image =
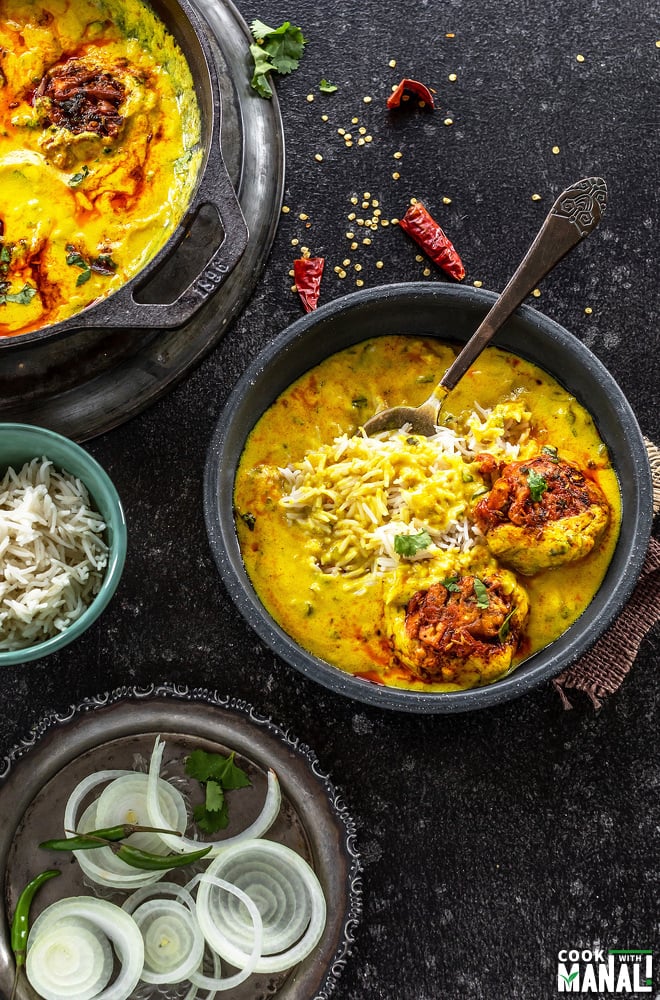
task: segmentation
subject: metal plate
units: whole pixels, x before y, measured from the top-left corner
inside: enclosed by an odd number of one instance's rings
[[[249,29],[230,0],[193,0],[210,26],[222,100],[222,151],[229,174],[237,192],[250,234],[247,249],[229,278],[188,324],[175,330],[139,331],[82,330],[42,344],[20,346],[20,339],[0,353],[0,420],[38,423],[82,442],[123,423],[161,397],[212,349],[247,302],[264,267],[274,237],[282,201],[284,178],[284,138],[277,99],[261,99],[249,85]],[[214,211],[203,211],[188,237],[148,289],[155,301],[170,301],[170,283],[196,273],[199,257],[221,238],[221,227]]]
[[[231,994],[235,1000],[256,1000],[270,995],[281,1000],[325,1000],[334,990],[347,959],[361,912],[361,865],[355,846],[355,825],[327,775],[322,770],[313,751],[245,703],[204,690],[166,686],[144,689],[126,688],[83,702],[64,717],[54,715],[41,721],[23,743],[10,752],[0,773],[0,858],[4,874],[4,910],[0,930],[0,995],[9,995],[13,977],[13,961],[9,947],[7,914],[13,912],[18,895],[29,879],[54,862],[64,874],[43,887],[33,905],[32,919],[54,899],[91,890],[83,885],[79,868],[68,856],[47,855],[36,846],[45,838],[58,835],[66,799],[79,780],[96,769],[133,767],[148,759],[157,733],[167,741],[165,758],[175,774],[178,760],[197,746],[210,752],[236,751],[237,758],[249,772],[254,785],[232,801],[231,828],[253,821],[261,806],[269,767],[277,771],[283,793],[281,813],[266,837],[285,843],[308,860],[321,880],[328,905],[328,921],[320,943],[307,960],[280,976],[253,976]],[[23,982],[17,1000],[33,1000],[37,995]],[[97,892],[120,903],[124,894],[97,888]],[[144,1000],[151,995],[142,983],[132,996]],[[174,991],[157,995],[164,1000],[173,1000],[180,995]]]

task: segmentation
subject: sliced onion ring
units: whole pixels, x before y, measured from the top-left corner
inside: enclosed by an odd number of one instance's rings
[[[239,915],[216,893],[212,893],[213,878],[233,884],[238,881],[259,906],[264,922],[263,954],[256,964],[255,971],[269,974],[278,973],[295,965],[309,955],[323,935],[326,918],[326,902],[322,888],[315,873],[303,858],[284,845],[266,840],[252,840],[228,848],[214,859],[200,883],[196,902],[199,922],[211,946],[230,964],[242,969],[249,956],[245,950],[235,944],[235,927]],[[277,872],[277,879],[285,880],[290,874],[294,893],[286,896],[287,913],[274,913],[269,910],[272,894],[261,892],[260,881],[265,866]],[[297,922],[299,907],[304,909],[303,933],[296,942],[277,954],[270,954],[272,946],[282,939],[282,929],[289,920]],[[208,926],[213,928],[212,934],[207,933]]]
[[[183,901],[163,897],[144,901],[134,910],[133,917],[143,937],[145,958],[141,979],[145,982],[158,985],[177,984],[191,979],[191,974],[197,971],[204,955],[205,941],[195,915]]]
[[[149,827],[147,804],[148,775],[143,772],[132,772],[131,774],[118,777],[105,786],[97,801],[96,822],[100,829],[126,823]],[[164,827],[184,832],[187,824],[186,806],[182,795],[172,784],[164,779],[159,778],[158,784],[159,806],[167,821]],[[159,834],[154,832],[133,833],[126,841],[141,850],[159,854],[168,854],[168,849]]]
[[[139,981],[144,962],[144,951],[142,937],[133,918],[113,903],[93,897],[67,897],[46,908],[36,920],[28,937],[26,969],[28,980],[39,995],[46,1000],[128,1000]],[[100,966],[95,969],[90,966],[90,937],[95,937],[99,931],[114,944],[121,964],[119,973],[114,981],[106,988],[107,976],[102,964],[92,957],[91,961]],[[89,992],[94,972],[99,978],[93,992]],[[85,932],[80,934],[80,946],[76,946],[77,928],[85,928]],[[58,938],[67,947],[63,950],[56,948]],[[80,983],[86,984],[83,992]]]
[[[271,768],[268,774],[268,784],[266,797],[260,814],[248,828],[233,837],[217,841],[204,841],[205,846],[213,845],[208,857],[213,858],[230,846],[243,840],[261,837],[267,832],[279,813],[281,801],[281,792],[277,776]],[[161,767],[165,742],[157,737],[154,745],[149,768],[149,782],[147,794],[147,806],[150,823],[155,827],[164,828],[168,826],[167,821],[160,808],[157,792],[157,781]],[[173,835],[161,834],[161,838],[173,852],[183,853],[200,848],[200,840]]]
[[[232,989],[244,982],[256,969],[261,953],[263,930],[262,920],[258,908],[249,896],[235,886],[206,872],[195,876],[185,887],[188,892],[196,885],[214,885],[239,898],[247,909],[253,926],[253,943],[251,953],[243,956],[244,960],[239,963],[232,963],[240,970],[232,976],[224,978],[211,978],[199,972],[191,974],[190,981],[200,987],[220,992]],[[207,942],[215,954],[219,954],[219,950],[216,946],[217,930],[205,913],[201,912],[198,904],[196,910],[200,926]]]

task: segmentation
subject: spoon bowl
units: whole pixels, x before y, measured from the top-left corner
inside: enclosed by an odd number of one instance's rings
[[[439,414],[444,400],[504,323],[525,298],[561,259],[597,226],[606,208],[607,192],[605,181],[597,176],[583,179],[562,192],[551,209],[540,230],[516,271],[475,332],[463,348],[426,401],[416,407],[402,406],[388,408],[377,413],[363,424],[365,432],[370,435],[408,425],[411,432],[423,436],[431,436],[435,433]]]

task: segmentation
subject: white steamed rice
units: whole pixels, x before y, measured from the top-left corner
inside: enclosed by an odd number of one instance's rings
[[[9,467],[0,482],[0,651],[19,650],[43,641],[66,629],[83,614],[100,589],[108,559],[108,548],[103,538],[106,527],[101,515],[92,508],[88,491],[82,482],[68,473],[56,470],[50,461],[43,457],[28,462],[18,472]]]

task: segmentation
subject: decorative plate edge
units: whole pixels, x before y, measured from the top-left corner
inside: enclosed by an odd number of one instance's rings
[[[344,829],[344,844],[350,863],[348,878],[348,906],[342,936],[321,988],[311,1000],[328,1000],[334,993],[350,956],[363,910],[362,862],[356,845],[357,827],[342,797],[321,765],[315,752],[290,732],[275,723],[270,716],[262,715],[246,700],[226,695],[222,696],[216,690],[165,683],[146,686],[122,686],[95,696],[86,698],[61,713],[53,712],[47,714],[31,727],[28,735],[10,749],[0,762],[0,785],[9,775],[13,766],[21,760],[51,729],[69,722],[78,715],[104,708],[127,699],[145,699],[159,697],[192,702],[198,701],[244,714],[255,724],[263,727],[305,759],[316,776],[323,784],[332,810]]]

